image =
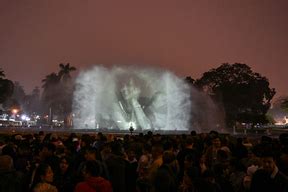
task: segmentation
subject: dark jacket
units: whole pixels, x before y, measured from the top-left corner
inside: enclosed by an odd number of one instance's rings
[[[23,184],[23,174],[14,170],[0,170],[0,191],[10,192],[19,192],[24,191]]]
[[[265,171],[261,169],[258,169],[254,174],[252,178],[250,192],[259,192],[257,191],[266,192],[288,192],[288,178],[282,172],[278,171],[278,172],[274,178],[271,178],[271,175]]]

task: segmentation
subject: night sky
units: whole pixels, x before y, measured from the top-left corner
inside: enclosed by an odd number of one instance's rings
[[[142,1],[132,0],[0,0],[0,66],[5,72],[7,79],[21,82],[28,94],[36,86],[41,86],[41,81],[47,75],[53,72],[57,72],[59,63],[69,63],[80,70],[96,64],[110,65],[118,64],[150,65],[168,69],[183,77],[188,76],[198,78],[205,72],[226,62],[232,63],[239,62],[248,64],[255,71],[267,77],[270,81],[272,87],[276,88],[277,96],[288,95],[287,83],[288,63],[288,0],[221,0],[197,0],[148,0]]]

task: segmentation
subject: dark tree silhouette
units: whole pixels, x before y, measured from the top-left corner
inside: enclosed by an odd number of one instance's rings
[[[184,79],[186,83],[187,82],[189,85],[193,85],[195,82],[195,81],[191,76],[188,76]]]
[[[70,74],[71,72],[76,70],[76,68],[72,66],[70,66],[70,63],[68,63],[65,65],[61,63],[60,65],[59,63],[60,70],[58,74],[58,75],[60,79],[61,80],[66,81],[71,79],[71,75]]]
[[[32,93],[28,95],[26,95],[25,100],[24,110],[29,114],[39,114],[40,110],[40,91],[39,87],[36,86],[32,91]]]
[[[24,108],[26,98],[26,94],[23,88],[20,84],[19,82],[15,81],[14,83],[13,94],[8,98],[6,100],[3,104],[3,106],[7,109],[17,109],[21,111],[23,111],[23,106]]]
[[[52,74],[46,76],[46,78],[42,80],[43,84],[42,86],[43,90],[42,98],[42,102],[45,107],[44,108],[46,112],[44,113],[49,114],[50,114],[50,121],[51,121],[53,117],[51,116],[56,115],[59,117],[64,119],[66,125],[67,123],[67,119],[70,114],[72,110],[73,84],[71,80],[71,76],[70,74],[71,72],[76,70],[76,68],[72,66],[68,63],[65,65],[61,63],[59,66],[60,69],[58,73],[50,73]]]
[[[287,112],[288,112],[288,97],[285,97],[281,99],[280,103],[281,109],[282,109]]]
[[[8,98],[12,96],[13,92],[14,86],[13,82],[7,79],[5,79],[5,75],[4,71],[0,68],[0,103],[1,103],[5,102]]]
[[[3,70],[0,68],[0,77],[1,79],[5,78],[5,74]]]
[[[226,122],[228,126],[234,125],[236,121],[248,123],[263,123],[267,122],[266,116],[265,116],[270,106],[270,102],[275,94],[275,89],[269,87],[269,82],[266,77],[262,76],[258,73],[253,72],[249,66],[245,64],[237,63],[233,64],[224,63],[220,67],[212,69],[209,72],[205,72],[201,78],[196,80],[195,85],[204,91],[209,94],[217,101],[223,104],[225,110],[226,116]]]

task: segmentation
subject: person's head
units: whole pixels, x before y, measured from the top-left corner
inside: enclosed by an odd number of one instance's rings
[[[261,139],[261,143],[264,144],[271,144],[273,140],[271,137],[267,136],[262,136]]]
[[[9,170],[13,169],[13,161],[12,157],[11,157],[8,155],[1,155],[0,158],[0,170]]]
[[[163,162],[163,165],[167,165],[172,169],[175,174],[178,174],[179,170],[179,165],[177,160],[176,157],[173,152],[169,151],[165,151],[163,154],[162,158]]]
[[[93,141],[90,135],[88,134],[83,134],[81,137],[81,147],[89,147],[92,143]]]
[[[269,155],[270,156],[265,156],[261,157],[261,158],[263,169],[264,170],[269,173],[272,173],[274,170],[276,166],[276,164],[275,160],[273,156]]]
[[[15,147],[13,144],[8,144],[2,148],[2,155],[7,155],[13,158],[17,157],[16,156],[16,152]]]
[[[167,140],[163,142],[163,149],[164,151],[168,150],[173,151],[173,144],[172,140],[168,139]]]
[[[190,133],[190,135],[194,137],[197,136],[197,132],[194,130],[193,129]]]
[[[197,160],[196,156],[193,154],[189,154],[185,156],[184,161],[184,168],[186,169],[197,165],[198,162],[196,162]]]
[[[212,138],[212,146],[216,148],[222,147],[221,146],[221,141],[219,137],[217,136],[216,136]]]
[[[96,160],[96,150],[94,148],[90,147],[85,150],[85,155],[84,156],[86,160]]]
[[[99,162],[95,161],[88,161],[84,162],[84,165],[82,171],[83,176],[85,179],[91,177],[99,177],[97,176],[101,175],[102,170],[101,169],[101,164],[100,166]]]
[[[43,163],[41,165],[40,163],[38,167],[37,167],[34,179],[35,179],[36,183],[41,182],[45,182],[49,183],[53,182],[53,177],[54,175],[52,170],[50,166],[50,165]]]
[[[124,151],[121,141],[114,141],[110,143],[110,146],[112,154],[120,156],[123,156],[124,155]]]
[[[151,150],[152,156],[152,158],[155,159],[163,154],[163,148],[161,144],[160,143],[156,143],[156,144],[152,146],[152,152]]]
[[[276,167],[276,163],[275,156],[276,155],[275,151],[273,147],[273,145],[269,144],[265,144],[261,146],[260,147],[260,151],[259,153],[262,165],[264,171],[268,172],[270,175],[273,172]]]
[[[189,148],[192,147],[193,147],[194,141],[195,140],[191,137],[187,137],[185,142],[185,146]]]
[[[69,159],[66,157],[62,157],[61,156],[60,161],[59,167],[61,172],[64,173],[68,170],[70,163]]]
[[[162,158],[163,162],[163,164],[169,164],[176,160],[176,158],[173,152],[169,151],[165,151],[163,154]]]
[[[131,146],[130,148],[126,150],[127,156],[129,161],[133,161],[136,157],[135,151]]]
[[[243,139],[241,138],[237,138],[236,142],[238,146],[239,145],[242,145],[243,141]]]
[[[55,153],[56,149],[56,146],[55,145],[51,143],[46,143],[48,144],[43,144],[40,149],[40,154],[39,154],[42,159],[44,159],[51,156]]]

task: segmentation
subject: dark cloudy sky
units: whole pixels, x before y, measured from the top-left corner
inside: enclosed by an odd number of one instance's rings
[[[191,76],[198,79],[202,73],[225,62],[233,63],[240,62],[250,65],[254,71],[266,76],[270,80],[271,86],[276,88],[278,96],[288,94],[287,84],[288,62],[288,0],[162,0],[9,0],[0,0],[0,67],[5,71],[7,78],[21,83],[29,93],[36,86],[41,86],[41,81],[48,73],[57,72],[59,62],[69,62],[80,70],[96,64],[112,65],[117,64],[153,65],[163,67],[175,72],[179,76]]]

